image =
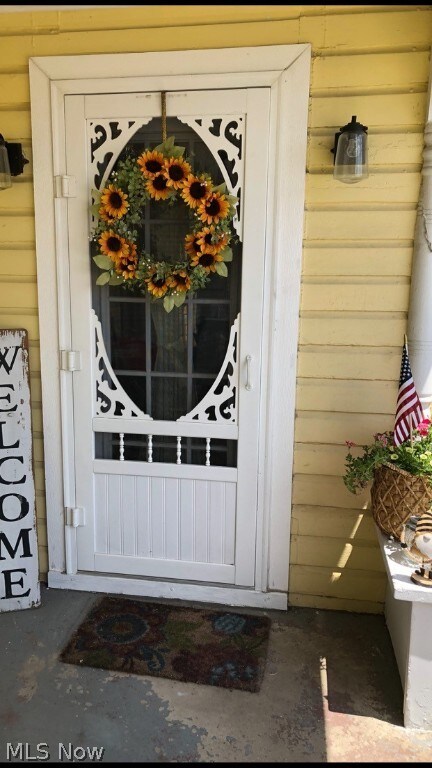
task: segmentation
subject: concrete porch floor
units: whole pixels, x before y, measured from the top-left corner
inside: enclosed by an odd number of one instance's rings
[[[400,762],[432,762],[432,732],[408,730],[402,726],[402,691],[391,644],[383,617],[291,607],[287,612],[269,611],[272,621],[267,665],[260,693],[251,693],[68,665],[58,662],[59,652],[99,595],[43,588],[41,607],[0,616],[2,654],[0,666],[2,696],[0,702],[0,762],[7,762],[7,744],[28,744],[27,758],[49,751],[51,762],[59,762],[59,744],[76,747],[104,747],[103,762]],[[83,752],[78,749],[76,763]]]

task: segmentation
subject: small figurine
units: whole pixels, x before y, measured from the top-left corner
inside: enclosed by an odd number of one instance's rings
[[[415,583],[422,586],[432,587],[432,510],[428,510],[420,516],[412,516],[403,527],[401,535],[401,546],[407,549],[410,557],[420,564],[420,568],[414,571],[411,575],[411,580]]]

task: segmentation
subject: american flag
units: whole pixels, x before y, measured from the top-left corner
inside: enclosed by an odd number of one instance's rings
[[[412,431],[424,418],[422,407],[417,393],[415,387],[408,356],[407,344],[405,340],[403,347],[397,403],[394,431],[394,442],[397,447],[405,441],[410,438],[410,425]]]

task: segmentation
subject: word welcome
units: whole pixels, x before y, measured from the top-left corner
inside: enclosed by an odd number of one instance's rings
[[[39,601],[37,546],[35,524],[35,496],[32,466],[32,446],[30,396],[28,366],[27,333],[22,330],[0,332],[0,612],[35,606]]]

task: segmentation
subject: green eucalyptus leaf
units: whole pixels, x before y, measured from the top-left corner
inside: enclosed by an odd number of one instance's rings
[[[223,194],[226,193],[227,188],[225,182],[217,186],[213,187],[212,191],[215,192],[219,192]]]
[[[228,263],[232,261],[233,257],[232,249],[229,246],[222,251],[220,255],[223,257],[224,262]]]
[[[96,282],[96,286],[97,285],[101,286],[107,284],[110,280],[111,276],[109,272],[104,272],[97,278]]]
[[[113,267],[113,262],[108,256],[101,254],[94,257],[93,256],[93,260],[97,266],[101,269],[105,270],[110,269]]]
[[[90,208],[91,213],[94,215],[98,215],[101,206],[100,203],[94,203]]]
[[[171,151],[171,156],[175,158],[178,158],[183,156],[185,151],[185,147],[178,146],[174,146]]]
[[[171,295],[164,297],[163,304],[164,308],[167,313],[171,312],[175,304],[174,299],[175,298]]]
[[[238,197],[231,195],[227,195],[227,199],[230,204],[230,205],[235,206],[238,202]]]
[[[182,293],[176,294],[173,296],[175,307],[180,307],[184,302],[186,298],[186,293],[184,292]]]
[[[109,285],[114,286],[120,285],[124,283],[125,282],[124,278],[120,275],[115,274],[111,276],[109,281]]]
[[[227,265],[223,262],[217,262],[215,266],[215,267],[217,274],[223,277],[227,277],[228,273]]]

